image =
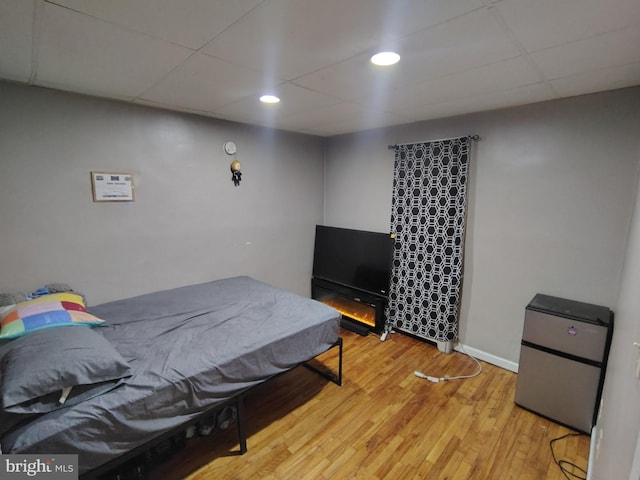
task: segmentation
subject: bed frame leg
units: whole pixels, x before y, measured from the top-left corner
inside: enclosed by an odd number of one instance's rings
[[[338,386],[342,386],[342,371],[343,349],[343,340],[340,336],[337,341],[329,349],[339,347],[338,374],[339,375],[332,374],[325,371],[321,370],[310,364],[306,362],[302,364],[307,368],[338,385]]]
[[[236,405],[237,413],[237,425],[239,441],[240,449],[240,455],[245,454],[247,451],[246,432],[244,418],[245,418],[244,399],[244,395],[239,395],[237,399]]]
[[[343,350],[343,340],[340,336],[337,342],[339,347],[339,355],[338,376],[336,380],[338,380],[336,382],[338,386],[342,386],[342,372]]]

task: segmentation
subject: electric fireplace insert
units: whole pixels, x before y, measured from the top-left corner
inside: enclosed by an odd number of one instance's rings
[[[390,234],[317,225],[316,230],[312,285],[312,297],[335,308],[342,314],[342,326],[365,336],[370,330],[377,333],[383,332],[385,320],[384,315],[390,278],[393,244],[393,240]]]

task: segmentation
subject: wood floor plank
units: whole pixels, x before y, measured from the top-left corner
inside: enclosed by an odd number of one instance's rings
[[[572,431],[514,405],[516,374],[482,362],[482,373],[475,378],[434,383],[414,376],[414,369],[436,377],[466,375],[476,371],[475,361],[460,353],[443,354],[432,345],[402,334],[393,334],[383,343],[374,334],[364,337],[343,330],[344,346],[343,386],[339,387],[305,368],[297,368],[251,391],[245,400],[248,452],[239,456],[235,428],[217,432],[208,437],[190,440],[186,448],[150,471],[151,480],[302,479],[345,479],[390,480],[400,478],[427,478],[431,480],[478,480],[509,479],[562,480],[566,478],[553,462],[549,441]],[[570,436],[555,443],[556,455],[586,469],[590,440],[584,436]],[[337,364],[337,353],[331,350],[319,358],[332,368]]]

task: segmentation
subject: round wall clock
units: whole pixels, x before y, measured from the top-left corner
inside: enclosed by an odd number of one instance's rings
[[[224,144],[224,150],[226,154],[230,155],[234,155],[236,152],[236,144],[233,142],[229,141]]]

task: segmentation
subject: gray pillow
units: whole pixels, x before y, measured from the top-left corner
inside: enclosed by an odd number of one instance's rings
[[[131,375],[130,367],[109,341],[99,333],[88,327],[74,326],[34,331],[3,346],[4,353],[0,361],[0,396],[3,412],[23,414],[45,413],[89,399],[114,388],[125,378]],[[62,390],[66,387],[71,387],[65,402],[61,401]]]

